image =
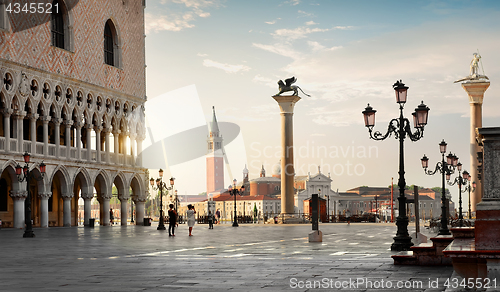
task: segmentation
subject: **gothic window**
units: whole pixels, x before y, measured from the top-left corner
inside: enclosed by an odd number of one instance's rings
[[[65,31],[64,16],[62,11],[62,7],[59,0],[55,0],[54,2],[53,0],[53,7],[58,9],[52,9],[52,45],[59,48],[65,49]]]
[[[113,41],[113,37],[109,23],[107,22],[105,26],[104,37],[104,53],[105,63],[109,65],[114,66],[114,54]]]
[[[8,30],[9,26],[8,28],[9,21],[8,23],[8,14],[6,10],[7,0],[0,0],[0,29],[3,29]]]
[[[116,28],[111,20],[108,20],[105,25],[104,30],[104,63],[115,67],[119,67],[120,61],[119,40]]]

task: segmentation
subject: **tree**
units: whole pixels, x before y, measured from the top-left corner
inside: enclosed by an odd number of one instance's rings
[[[442,187],[435,187],[431,188],[432,190],[438,193],[442,193]],[[447,188],[445,188],[445,194],[449,193],[449,189]]]
[[[205,196],[208,194],[206,192],[202,192],[202,193],[197,194],[200,196]]]

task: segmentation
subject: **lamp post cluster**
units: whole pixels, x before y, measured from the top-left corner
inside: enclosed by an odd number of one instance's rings
[[[445,177],[449,181],[451,174],[454,174],[455,169],[458,165],[458,157],[450,153],[446,157],[445,161],[445,155],[446,151],[447,143],[443,140],[439,145],[442,156],[442,161],[438,162],[437,163],[434,171],[428,170],[427,171],[429,159],[424,155],[421,161],[424,172],[428,175],[433,175],[439,172],[442,177],[442,189],[441,206],[442,210],[441,221],[441,227],[438,235],[449,235],[451,234],[448,228],[448,213],[446,210],[446,203],[447,201],[445,191]]]
[[[396,101],[399,105],[400,113],[399,118],[392,119],[389,123],[387,131],[384,135],[378,131],[373,132],[373,128],[375,124],[375,115],[376,111],[369,104],[363,112],[365,124],[369,131],[370,138],[376,140],[384,140],[394,134],[396,139],[399,139],[399,178],[398,183],[400,194],[398,198],[399,208],[399,215],[396,220],[397,229],[397,233],[391,246],[391,250],[396,251],[408,250],[413,245],[408,232],[408,225],[409,221],[406,212],[406,198],[404,193],[406,185],[404,166],[404,140],[407,136],[412,141],[417,141],[422,138],[425,125],[427,124],[429,108],[423,102],[416,108],[413,114],[413,124],[416,131],[413,133],[411,129],[410,121],[403,116],[403,111],[407,98],[407,92],[408,88],[401,80],[392,85],[395,91]]]
[[[150,185],[152,186],[153,190],[160,190],[160,215],[159,224],[157,228],[157,230],[166,230],[166,228],[164,224],[163,207],[162,201],[163,195],[163,190],[172,190],[174,186],[174,182],[175,178],[171,177],[170,180],[170,187],[167,187],[166,183],[162,181],[163,175],[163,171],[161,168],[159,171],[159,178],[155,179],[154,178],[150,178]],[[155,186],[155,182],[156,180],[156,188]]]
[[[233,181],[233,185],[230,185],[228,188],[230,195],[234,196],[234,210],[233,227],[237,227],[239,226],[237,220],[237,214],[236,199],[236,195],[239,194],[241,196],[244,192],[244,188],[245,190],[244,184],[239,190],[236,188],[236,184],[237,180],[235,178]]]
[[[35,177],[32,172],[29,168],[30,160],[30,154],[25,152],[23,157],[25,164],[22,168],[18,163],[16,166],[16,173],[19,182],[27,181],[26,182],[27,197],[25,201],[25,223],[26,227],[23,236],[24,238],[28,238],[35,237],[32,229],[31,214],[31,204],[30,183],[31,177],[39,181],[43,180],[46,170],[46,166],[42,161],[39,165],[41,176],[40,178]]]
[[[463,227],[463,223],[462,204],[462,193],[467,191],[467,187],[463,190],[462,191],[462,186],[466,185],[469,180],[470,180],[470,175],[465,169],[462,173],[462,165],[460,162],[457,164],[458,176],[452,181],[450,181],[448,175],[447,177],[447,181],[450,186],[452,186],[456,184],[458,184],[459,196],[459,217],[458,215],[459,223],[459,227]]]

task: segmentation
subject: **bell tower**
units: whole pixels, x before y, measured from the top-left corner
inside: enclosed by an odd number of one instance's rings
[[[209,136],[207,141],[208,147],[208,152],[206,156],[207,180],[207,194],[224,189],[224,163],[223,150],[222,146],[223,140],[219,130],[215,112],[215,107],[213,107],[213,117],[212,121],[210,125],[210,131]]]

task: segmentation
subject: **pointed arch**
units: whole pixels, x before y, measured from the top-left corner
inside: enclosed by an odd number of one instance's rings
[[[104,63],[112,66],[120,68],[121,66],[121,42],[117,27],[115,23],[112,19],[108,19],[105,24],[104,27]]]

